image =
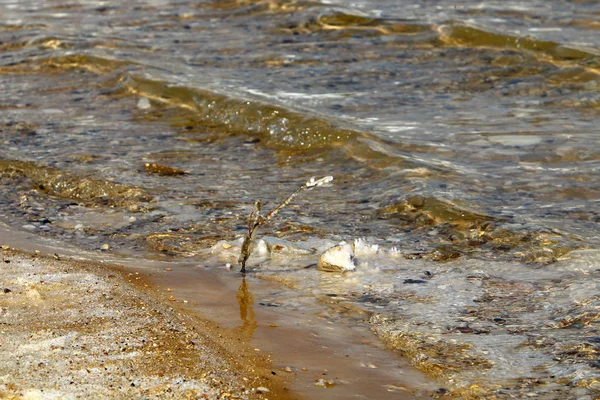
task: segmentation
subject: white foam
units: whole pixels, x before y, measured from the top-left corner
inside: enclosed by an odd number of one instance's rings
[[[376,255],[379,251],[379,245],[376,244],[372,245],[367,244],[365,239],[360,238],[354,240],[354,254],[358,256],[364,256],[364,257]]]

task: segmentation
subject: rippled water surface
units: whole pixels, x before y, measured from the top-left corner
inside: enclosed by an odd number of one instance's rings
[[[599,247],[600,5],[595,1],[243,1],[19,1],[0,1],[0,220],[12,228],[80,248],[175,262],[185,260],[230,275],[235,269],[249,214],[257,198],[268,212],[311,176],[333,175],[333,184],[304,193],[257,233],[266,236],[287,240],[290,253],[266,250],[249,258],[251,277],[280,282],[285,300],[275,301],[281,307],[301,308],[303,295],[317,298],[340,314],[366,323],[385,343],[445,388],[430,396],[532,396],[540,399],[600,395],[600,264]],[[315,270],[317,256],[335,243],[361,239],[355,246],[357,271],[340,275]],[[314,249],[299,255],[295,246]]]

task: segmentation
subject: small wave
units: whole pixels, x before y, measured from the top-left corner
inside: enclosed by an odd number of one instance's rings
[[[320,32],[336,35],[341,38],[355,35],[378,36],[390,35],[399,36],[413,36],[425,33],[432,32],[431,26],[370,17],[339,11],[334,11],[321,14],[317,16],[306,16],[299,20],[287,23],[281,27],[282,31],[297,34],[307,34]]]
[[[76,175],[68,173],[30,161],[8,160],[0,160],[0,176],[4,178],[15,179],[22,184],[24,178],[32,181],[37,188],[53,196],[79,201],[91,205],[107,205],[115,207],[126,207],[132,210],[138,210],[141,202],[147,202],[151,200],[151,196],[141,188],[100,179]]]
[[[454,23],[449,23],[436,27],[440,36],[440,40],[447,45],[452,46],[475,47],[488,47],[502,49],[512,49],[520,51],[525,51],[535,54],[543,60],[560,64],[561,66],[576,65],[600,75],[600,55],[590,50],[586,50],[568,46],[555,42],[542,40],[532,37],[513,36],[503,33],[497,33],[473,26]]]

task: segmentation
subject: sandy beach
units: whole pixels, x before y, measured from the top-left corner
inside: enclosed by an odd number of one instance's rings
[[[49,399],[101,398],[105,399],[134,398],[217,399],[238,398],[242,399],[297,398],[289,393],[279,376],[272,375],[267,359],[255,354],[247,344],[211,323],[185,313],[159,301],[143,289],[143,285],[134,285],[119,268],[37,254],[31,254],[3,246],[1,251],[0,280],[0,398]]]

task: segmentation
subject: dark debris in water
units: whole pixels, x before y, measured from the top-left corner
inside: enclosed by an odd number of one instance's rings
[[[426,284],[427,282],[426,280],[418,279],[405,279],[403,283],[408,284]]]

